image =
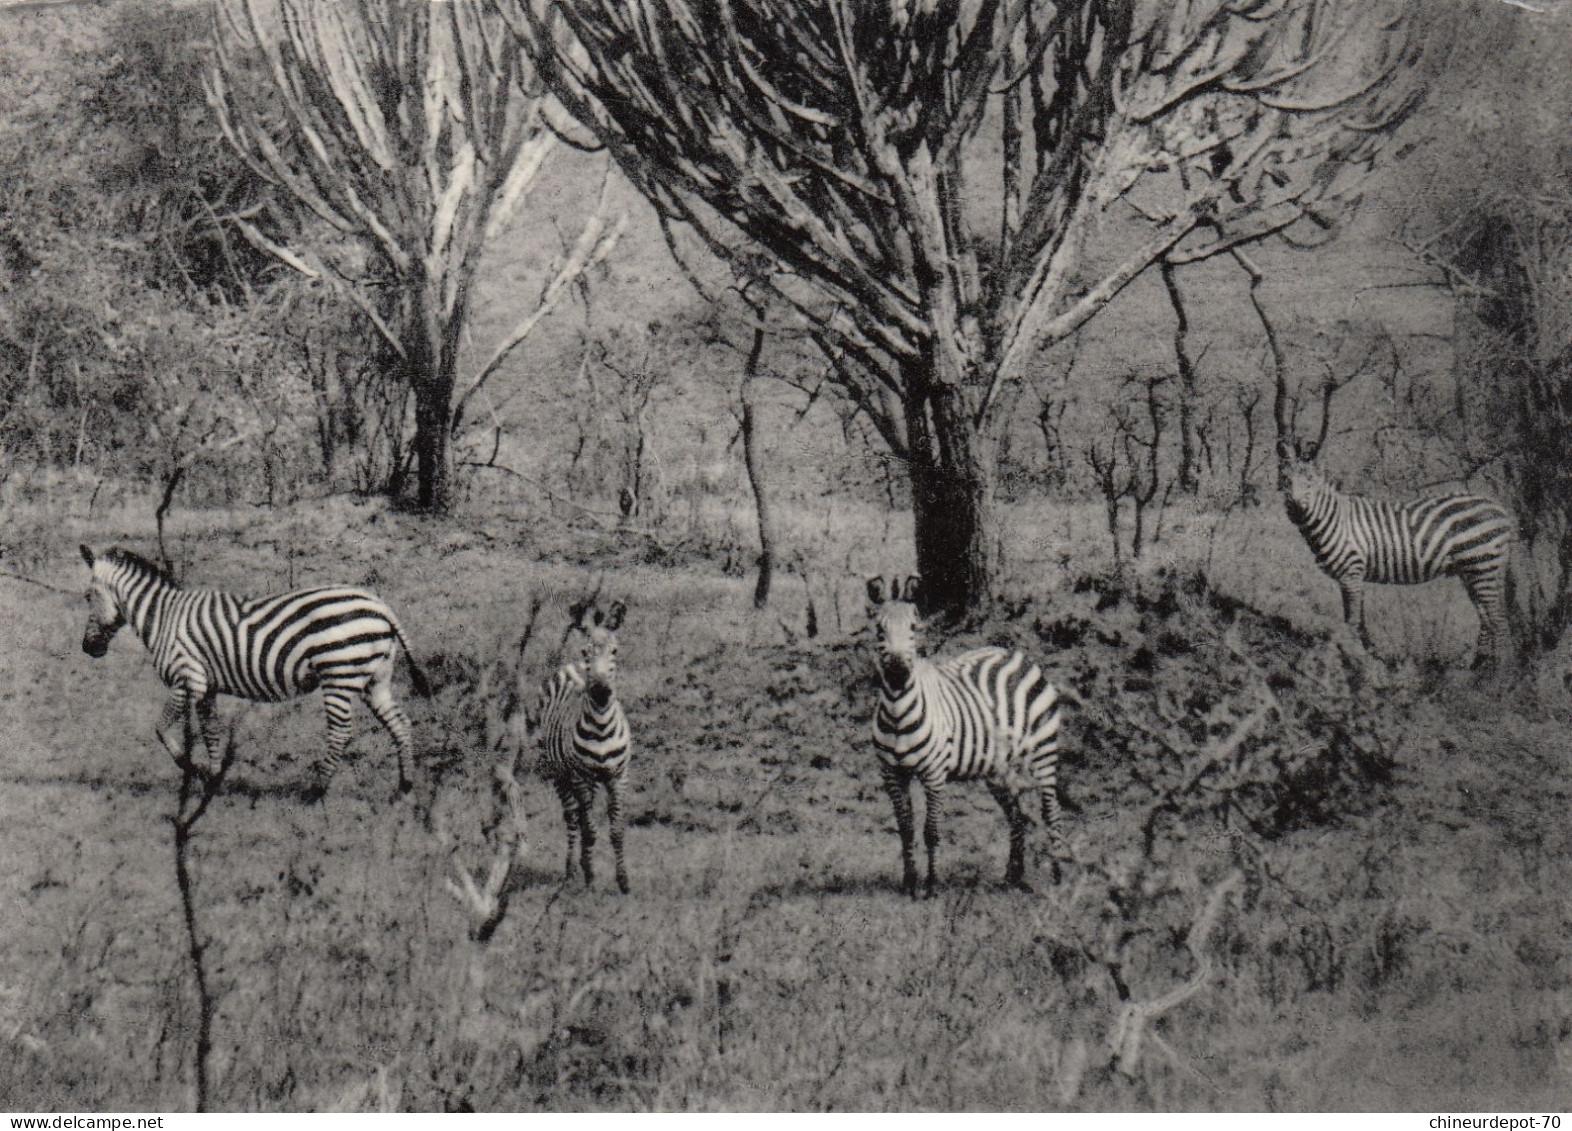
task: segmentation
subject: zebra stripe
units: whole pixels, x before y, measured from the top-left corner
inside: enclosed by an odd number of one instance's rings
[[[178,588],[151,562],[117,547],[97,556],[86,545],[80,549],[92,572],[84,651],[97,658],[105,654],[113,635],[127,622],[148,648],[158,674],[171,692],[156,732],[181,769],[191,768],[196,736],[190,724],[193,710],[210,763],[220,758],[220,738],[213,702],[220,693],[258,702],[279,702],[322,689],[329,750],[314,768],[313,795],[319,795],[348,747],[352,699],[360,696],[395,740],[401,793],[409,791],[413,753],[409,717],[392,696],[391,679],[398,646],[404,647],[417,693],[429,695],[429,687],[391,610],[373,594],[353,588],[323,587],[258,598],[241,597],[215,590]],[[182,722],[178,744],[172,727]]]
[[[1399,504],[1341,493],[1310,463],[1292,463],[1285,474],[1285,504],[1288,515],[1306,541],[1319,567],[1341,586],[1345,620],[1366,648],[1370,647],[1364,616],[1363,583],[1410,585],[1424,583],[1447,576],[1459,576],[1481,620],[1475,661],[1496,657],[1506,638],[1505,588],[1515,524],[1512,515],[1495,500],[1472,494],[1444,494]]]
[[[927,854],[926,894],[933,895],[942,791],[946,782],[983,779],[1005,815],[1011,834],[1006,881],[1024,887],[1026,818],[1010,779],[1023,774],[1036,787],[1052,850],[1054,883],[1060,879],[1059,861],[1069,857],[1057,793],[1057,756],[1060,721],[1057,689],[1023,653],[992,647],[973,650],[938,662],[918,656],[917,579],[895,580],[887,593],[884,578],[869,578],[870,609],[879,648],[880,697],[873,719],[873,739],[884,783],[895,811],[901,840],[904,890],[916,895],[915,826],[911,795],[912,780],[921,784],[925,798],[924,840]]]
[[[596,839],[591,810],[598,786],[605,788],[617,884],[623,894],[630,890],[624,858],[624,823],[621,790],[632,752],[629,725],[614,687],[618,643],[616,633],[622,622],[626,606],[616,601],[607,613],[594,606],[575,606],[571,638],[576,638],[580,660],[562,666],[543,686],[537,713],[542,745],[541,772],[554,784],[562,806],[567,834],[566,879],[573,879],[576,857],[587,885],[593,883],[592,850]]]

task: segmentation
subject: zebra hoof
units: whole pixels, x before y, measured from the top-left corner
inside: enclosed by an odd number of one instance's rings
[[[1015,890],[1028,894],[1035,894],[1035,889],[1032,884],[1023,877],[1016,877],[1011,879],[1007,879],[1007,886]]]
[[[321,802],[328,790],[325,782],[314,782],[304,787],[301,794],[303,802],[308,805],[315,805]]]
[[[625,895],[630,894],[630,885],[626,876],[620,875],[617,878],[617,885],[621,894]]]

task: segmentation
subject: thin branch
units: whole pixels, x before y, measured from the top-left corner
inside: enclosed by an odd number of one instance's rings
[[[540,322],[552,312],[574,282],[609,256],[626,230],[627,214],[620,214],[608,232],[606,225],[611,188],[609,167],[604,175],[597,205],[565,260],[546,286],[534,309],[521,320],[496,348],[455,401],[449,433],[459,435],[469,402],[481,391],[506,360],[529,336]]]

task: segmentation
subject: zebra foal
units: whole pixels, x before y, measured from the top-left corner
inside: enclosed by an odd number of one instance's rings
[[[627,607],[619,600],[604,611],[590,602],[573,605],[569,642],[578,652],[578,660],[562,665],[544,684],[535,714],[542,744],[541,773],[553,783],[562,806],[567,835],[566,879],[572,880],[577,862],[587,885],[593,883],[592,851],[596,838],[591,809],[598,789],[605,787],[617,886],[625,895],[630,889],[624,858],[624,819],[621,790],[632,751],[628,721],[615,692],[618,644],[617,634]]]
[[[1313,464],[1299,459],[1287,464],[1284,475],[1285,509],[1310,548],[1320,569],[1340,585],[1345,620],[1365,648],[1371,648],[1365,621],[1363,587],[1366,582],[1403,585],[1423,583],[1447,576],[1459,576],[1480,618],[1475,664],[1496,659],[1507,636],[1505,588],[1515,524],[1512,514],[1491,498],[1454,492],[1398,503],[1341,493]]]
[[[170,694],[157,727],[158,738],[183,770],[194,768],[189,755],[195,748],[192,712],[211,762],[219,757],[220,737],[214,705],[219,693],[259,702],[279,702],[322,689],[329,751],[314,767],[315,784],[307,796],[318,798],[348,745],[352,700],[360,696],[391,735],[397,748],[400,794],[411,790],[409,770],[413,755],[409,717],[393,697],[391,681],[398,645],[404,648],[416,692],[427,696],[431,691],[390,608],[370,592],[344,587],[313,588],[255,599],[215,590],[178,588],[155,564],[118,547],[97,555],[85,544],[79,549],[91,572],[83,651],[96,658],[104,656],[115,633],[128,622],[148,649]]]
[[[933,896],[942,791],[947,782],[982,778],[1004,813],[1011,835],[1006,881],[1024,888],[1025,840],[1028,820],[1007,777],[1022,771],[1036,786],[1053,857],[1053,882],[1060,882],[1060,861],[1069,858],[1057,793],[1057,755],[1060,720],[1057,689],[1021,652],[988,646],[935,662],[921,657],[918,650],[917,577],[890,580],[875,576],[867,581],[869,612],[875,630],[881,690],[873,721],[873,740],[885,786],[895,810],[901,842],[904,891],[917,896],[912,780],[919,782],[925,796],[924,840],[927,858],[925,895]]]

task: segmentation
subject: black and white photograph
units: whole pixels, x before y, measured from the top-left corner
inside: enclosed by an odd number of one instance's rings
[[[117,1112],[156,1129],[165,1113],[785,1112],[1412,1113],[1404,1127],[1513,1115],[1525,1131],[1556,1131],[1572,1090],[1572,0],[0,0],[0,1111],[34,1120]]]

